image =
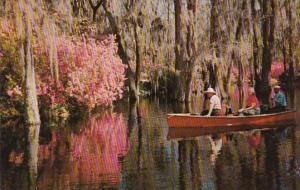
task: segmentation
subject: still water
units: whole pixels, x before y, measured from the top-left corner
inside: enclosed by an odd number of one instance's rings
[[[168,134],[168,127],[166,117],[166,113],[179,109],[171,105],[157,101],[141,100],[139,105],[129,105],[125,102],[117,104],[113,110],[92,115],[86,119],[68,124],[67,127],[58,126],[54,127],[41,126],[39,141],[28,146],[22,126],[9,127],[1,129],[0,188],[4,190],[17,189],[47,189],[51,190],[80,189],[192,189],[212,190],[217,189],[224,190],[247,189],[251,190],[270,189],[289,189],[293,190],[300,189],[300,126],[289,126],[277,129],[244,131],[201,136],[184,139],[172,139]],[[28,151],[32,153],[36,147],[37,160],[28,160]],[[296,91],[295,106],[300,104],[300,91]],[[32,174],[32,168],[37,168],[36,173]],[[300,105],[297,114],[300,119]]]

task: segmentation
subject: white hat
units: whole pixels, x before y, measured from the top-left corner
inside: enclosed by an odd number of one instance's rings
[[[203,92],[206,93],[214,93],[215,94],[216,93],[214,89],[212,88],[208,88],[207,91]]]
[[[278,85],[277,85],[273,88],[278,89],[282,88]]]

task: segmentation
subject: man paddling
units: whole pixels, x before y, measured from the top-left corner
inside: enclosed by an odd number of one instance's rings
[[[216,94],[215,90],[212,88],[208,88],[205,92],[209,98],[210,100],[210,104],[208,114],[204,116],[219,116],[221,111],[221,102],[219,98]]]

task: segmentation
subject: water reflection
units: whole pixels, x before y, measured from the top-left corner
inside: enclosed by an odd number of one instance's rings
[[[52,130],[50,135],[40,137],[41,141],[38,145],[38,130],[28,132],[28,141],[19,145],[27,148],[17,150],[15,145],[1,149],[1,153],[8,154],[7,158],[1,159],[1,189],[62,189],[112,187],[117,187],[120,183],[121,168],[120,163],[124,158],[130,146],[127,136],[127,130],[126,123],[122,114],[116,114],[104,113],[99,116],[91,117],[88,122],[81,124],[75,132],[70,127]],[[6,135],[1,139],[1,143],[11,138],[10,133],[10,128]],[[22,175],[15,176],[7,171],[24,171]],[[14,184],[15,177],[22,183],[18,184]],[[24,177],[28,179],[28,183],[24,181]],[[23,129],[18,129],[21,134]],[[23,156],[26,155],[26,160]],[[22,135],[18,136],[22,138]]]
[[[26,156],[28,172],[28,177],[27,175],[28,181],[28,189],[32,190],[37,189],[37,185],[38,167],[38,155],[39,141],[39,137],[40,125],[33,125],[31,126],[27,126],[26,129],[27,134],[26,143],[27,144],[26,149]]]
[[[270,187],[273,189],[280,189],[287,186],[291,189],[295,189],[299,188],[299,176],[295,173],[299,171],[298,161],[299,163],[299,151],[295,147],[299,147],[299,139],[287,137],[288,135],[299,134],[298,128],[293,127],[289,127],[284,129],[268,130],[258,130],[228,134],[221,134],[217,137],[207,136],[202,136],[194,139],[197,141],[203,143],[202,147],[206,147],[205,150],[201,150],[206,153],[210,151],[210,164],[207,160],[207,156],[201,158],[201,162],[205,165],[199,167],[204,167],[205,173],[211,181],[205,184],[201,183],[202,189],[208,189],[209,184],[214,184],[219,189],[266,189]],[[208,165],[213,171],[206,169]],[[207,149],[207,139],[210,143]]]
[[[262,138],[261,131],[259,130],[254,130],[250,132],[251,133],[247,135],[247,139],[249,144],[252,148],[257,149],[259,148],[262,142]]]
[[[130,146],[130,144],[127,138],[127,128],[122,114],[112,114],[106,113],[98,117],[92,117],[88,122],[81,125],[79,131],[75,132],[69,132],[65,131],[61,132],[53,133],[51,142],[45,145],[41,145],[39,149],[39,154],[41,169],[44,174],[40,177],[39,184],[42,187],[54,187],[58,189],[75,186],[90,188],[94,188],[104,186],[118,186],[120,182],[120,160],[123,160]],[[58,174],[58,178],[49,181],[49,179]],[[53,167],[59,171],[52,170]]]
[[[222,147],[223,141],[220,135],[218,135],[210,136],[212,135],[208,136],[211,146],[212,154],[211,152],[210,158],[212,165],[216,165],[215,164],[217,158],[220,153]]]
[[[36,187],[40,189],[155,189],[269,189],[300,189],[300,127],[289,127],[267,130],[254,130],[231,132],[217,131],[213,134],[202,133],[194,134],[190,138],[168,139],[169,130],[166,119],[166,113],[173,111],[173,105],[160,104],[156,101],[141,100],[132,106],[126,103],[118,104],[113,113],[107,112],[92,117],[80,124],[54,128],[41,127],[39,142],[34,140],[31,145],[26,142],[23,128],[17,129],[9,128],[1,129],[1,155],[0,159],[1,183],[0,189],[28,189]],[[38,147],[38,154],[28,154],[34,151]],[[28,180],[32,176],[31,186]],[[33,159],[26,159],[28,155]],[[28,164],[32,166],[30,172]]]
[[[38,155],[39,139],[39,135],[40,125],[34,125],[32,126],[21,126],[18,128],[1,128],[1,133],[0,140],[1,144],[0,169],[1,173],[0,180],[1,184],[0,189],[37,189],[38,165]]]

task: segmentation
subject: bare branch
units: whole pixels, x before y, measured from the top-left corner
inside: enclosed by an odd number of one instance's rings
[[[94,5],[92,0],[89,0],[89,3],[93,10],[97,10],[101,5],[103,2],[103,0],[101,0],[95,5]]]

